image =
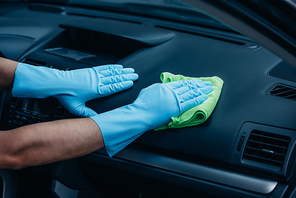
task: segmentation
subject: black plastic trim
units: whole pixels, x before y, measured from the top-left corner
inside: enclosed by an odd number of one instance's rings
[[[14,198],[16,197],[17,189],[17,178],[14,172],[10,170],[0,170],[0,176],[2,177],[3,181],[3,189],[2,198]]]
[[[196,164],[189,162],[165,156],[136,149],[130,148],[126,148],[116,155],[116,159],[125,160],[164,170],[183,175],[212,182],[245,190],[257,193],[267,194],[272,192],[277,186],[278,182],[262,178],[246,175],[216,168],[212,167],[204,166],[200,164]]]
[[[81,20],[77,20],[70,22],[65,23],[60,25],[60,27],[65,28],[75,28],[89,30],[103,33],[121,37],[131,39],[140,42],[149,46],[155,46],[163,43],[173,38],[175,35],[173,32],[148,26],[119,21],[104,19],[95,18],[97,19]],[[133,30],[137,29],[137,31]]]

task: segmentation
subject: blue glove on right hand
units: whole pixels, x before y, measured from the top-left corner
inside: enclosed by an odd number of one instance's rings
[[[200,80],[186,80],[180,81],[162,84],[154,84],[141,91],[137,99],[132,104],[124,106],[120,108],[91,117],[97,124],[101,130],[106,150],[110,157],[112,156],[121,150],[141,135],[148,130],[154,129],[167,123],[170,121],[171,117],[176,117],[187,110],[195,106],[200,104],[207,99],[207,96],[213,89],[210,82],[204,82]]]

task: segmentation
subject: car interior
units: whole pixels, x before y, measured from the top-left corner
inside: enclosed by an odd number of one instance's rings
[[[134,68],[139,77],[132,88],[116,94],[86,102],[88,106],[99,114],[131,103],[135,100],[141,90],[154,83],[160,83],[160,76],[163,71],[195,78],[217,76],[225,82],[218,102],[209,118],[203,123],[197,126],[156,131],[148,131],[113,157],[109,157],[104,148],[79,158],[17,170],[0,170],[0,190],[3,198],[20,197],[47,197],[62,198],[73,197],[77,198],[90,197],[149,197],[153,198],[180,197],[275,197],[294,197],[296,181],[295,165],[296,119],[296,69],[276,55],[253,40],[201,13],[199,25],[190,21],[184,22],[108,9],[97,9],[87,6],[78,6],[42,3],[3,1],[0,5],[0,56],[6,58],[33,65],[68,70],[118,63],[126,67]],[[0,95],[0,129],[4,131],[25,125],[62,119],[77,118],[70,113],[53,97],[44,99],[22,98],[13,98],[10,91],[2,91]]]

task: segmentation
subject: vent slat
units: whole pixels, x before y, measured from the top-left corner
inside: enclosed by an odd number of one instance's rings
[[[285,160],[287,150],[288,150],[289,145],[290,141],[290,137],[285,136],[261,131],[253,130],[250,135],[245,148],[243,158],[246,159],[258,162],[276,166],[281,168]]]
[[[289,143],[290,142],[289,139],[284,139],[279,136],[273,137],[263,135],[259,134],[253,133],[254,136],[256,136],[264,138],[268,138],[276,140],[278,140]]]
[[[285,155],[281,153],[276,152],[272,150],[267,150],[266,148],[265,152],[264,149],[259,149],[251,147],[249,147],[247,146],[246,148],[259,152],[263,152],[266,154],[271,153],[269,154],[273,153],[271,154],[276,155],[279,157],[285,157]]]
[[[293,92],[291,90],[287,90],[283,91],[283,90],[280,92],[273,95],[278,96],[283,96],[287,95],[291,92]]]
[[[294,87],[292,87],[284,85],[276,85],[276,86],[272,88],[269,92],[269,94],[275,96],[287,99],[294,100],[292,101],[296,100],[296,88]]]
[[[281,146],[267,143],[256,141],[250,140],[248,141],[259,145],[264,145],[274,147],[281,149],[286,149],[289,147],[285,146]]]
[[[288,99],[295,100],[296,98],[296,93],[295,93],[293,94],[292,94],[286,97]]]

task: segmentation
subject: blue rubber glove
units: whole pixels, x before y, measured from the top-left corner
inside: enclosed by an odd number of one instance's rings
[[[152,129],[159,127],[169,122],[172,117],[176,117],[187,110],[195,106],[200,104],[207,99],[207,96],[213,89],[210,82],[203,82],[200,80],[185,80],[183,81],[179,81],[162,84],[154,84],[141,91],[137,99],[131,104],[91,117],[96,122],[100,129],[103,137],[106,150],[110,157],[117,153],[145,132]]]
[[[81,69],[66,71],[39,66],[34,66],[27,64],[19,63],[16,69],[12,92],[12,97],[39,98],[45,98],[53,95],[56,98],[72,113],[79,116],[88,117],[98,114],[96,112],[85,106],[85,102],[93,99],[110,95],[127,89],[133,86],[133,81],[138,79],[138,75],[134,73],[134,69],[130,68],[124,68],[120,65],[111,65],[99,66],[91,68]]]

